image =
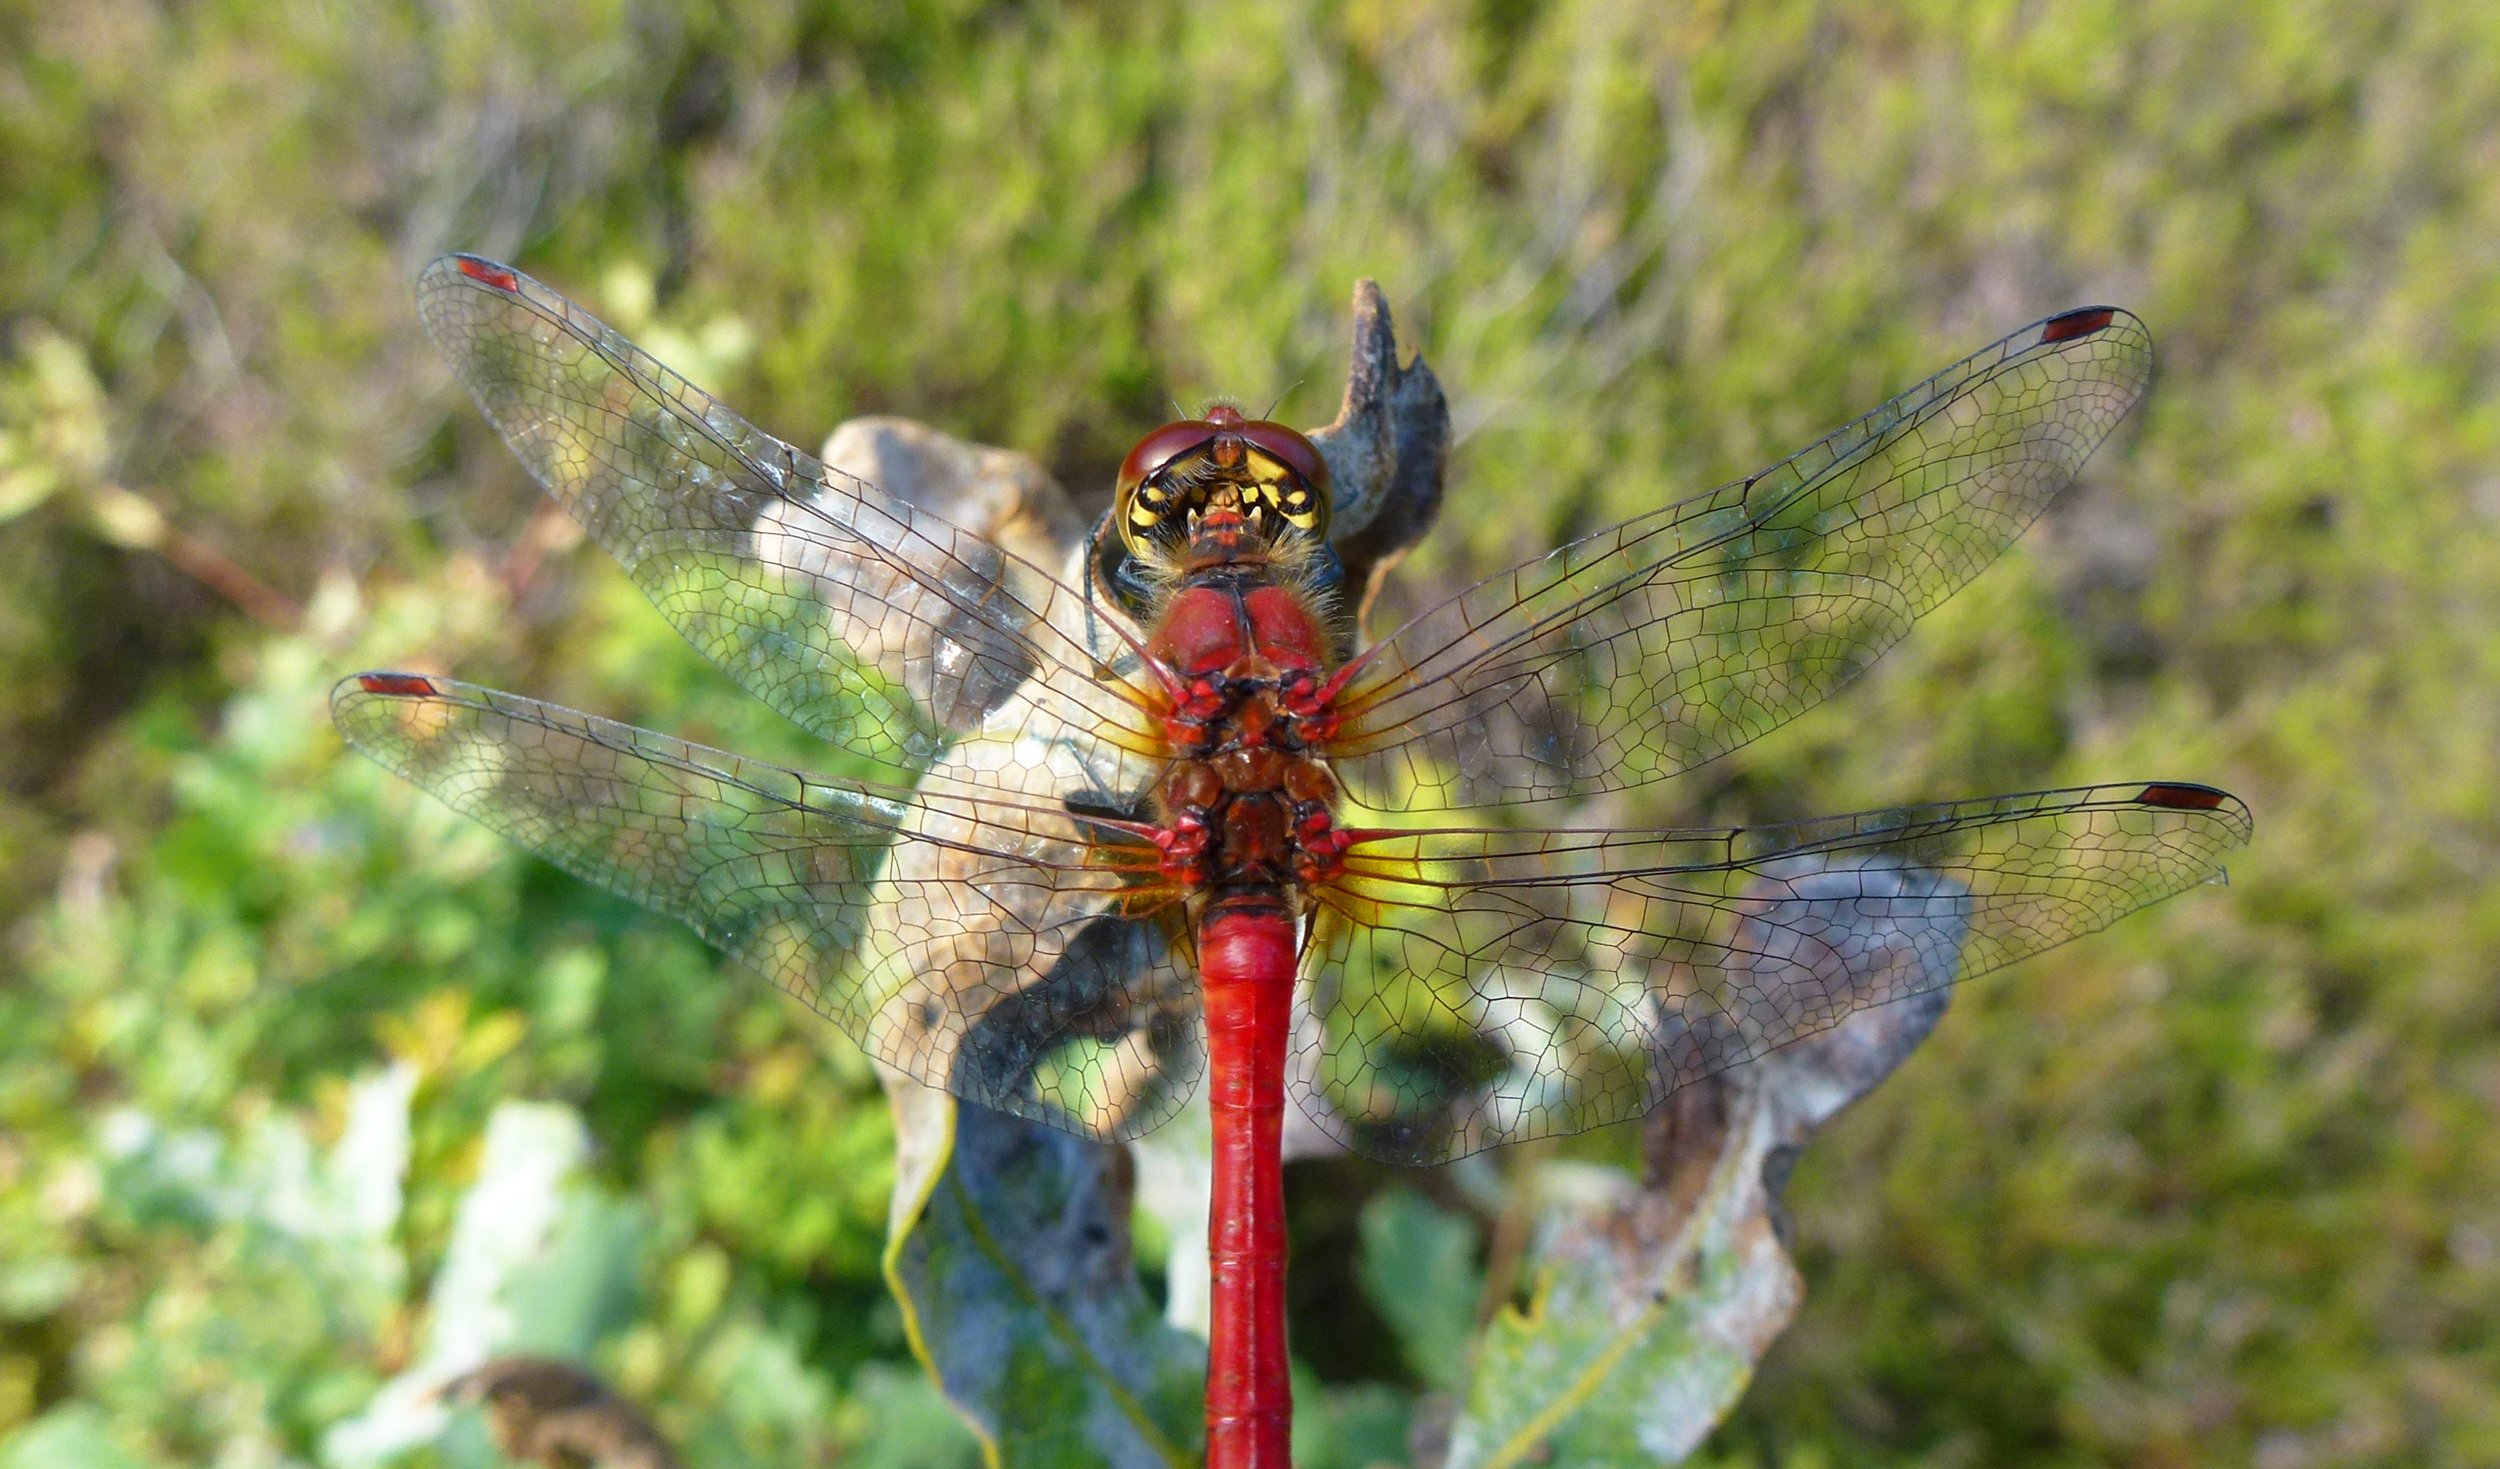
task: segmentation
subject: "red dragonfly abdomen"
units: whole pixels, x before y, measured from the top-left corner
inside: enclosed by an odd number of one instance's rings
[[[1200,929],[1199,942],[1203,1008],[1208,1038],[1208,1092],[1212,1129],[1212,1190],[1210,1220],[1211,1346],[1206,1403],[1209,1469],[1283,1469],[1287,1465],[1291,1408],[1284,1305],[1286,1250],[1280,1152],[1286,1054],[1297,953],[1297,926],[1291,914],[1274,900],[1230,896],[1216,900]]]

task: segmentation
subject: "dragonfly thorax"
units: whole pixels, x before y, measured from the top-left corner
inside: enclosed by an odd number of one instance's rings
[[[1337,729],[1326,680],[1327,637],[1317,613],[1292,588],[1220,575],[1187,585],[1171,599],[1148,647],[1172,678],[1176,694],[1162,721],[1174,761],[1155,791],[1159,826],[1155,838],[1166,877],[1191,891],[1249,887],[1285,889],[1335,876],[1348,843],[1332,814],[1339,791],[1318,751]]]

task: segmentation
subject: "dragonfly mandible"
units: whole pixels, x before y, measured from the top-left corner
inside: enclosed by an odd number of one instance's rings
[[[1102,526],[1061,565],[1018,555],[763,433],[560,295],[504,264],[451,255],[421,276],[421,318],[509,447],[689,640],[761,700],[880,773],[874,780],[810,775],[447,677],[377,671],[340,683],[333,713],[356,749],[568,870],[673,917],[819,1010],[887,1065],[968,1101],[1115,1141],[1157,1126],[1203,1081],[1214,1130],[1208,1462],[1222,1469],[1285,1464],[1289,1420],[1279,1131],[1288,1098],[1355,1152],[1411,1164],[1641,1116],[1671,1092],[1883,1003],[2014,962],[2215,876],[2252,824],[2237,798],[2168,778],[1906,807],[1783,825],[1667,831],[1535,826],[1538,804],[1629,788],[1684,772],[1771,730],[1841,686],[2015,540],[2143,393],[2152,355],[2143,324],[2112,307],[2070,311],[2022,328],[1765,471],[1635,517],[1466,588],[1363,645],[1331,534],[1338,490],[1309,436],[1224,405],[1150,433],[1127,459]]]

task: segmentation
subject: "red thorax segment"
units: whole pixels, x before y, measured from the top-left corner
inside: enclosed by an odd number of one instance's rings
[[[1176,592],[1147,647],[1169,671],[1179,691],[1163,722],[1177,759],[1158,792],[1163,822],[1155,837],[1165,877],[1186,888],[1257,886],[1273,888],[1325,880],[1339,872],[1347,841],[1334,825],[1335,784],[1317,750],[1335,732],[1335,717],[1324,701],[1326,636],[1315,613],[1291,589],[1212,577]]]

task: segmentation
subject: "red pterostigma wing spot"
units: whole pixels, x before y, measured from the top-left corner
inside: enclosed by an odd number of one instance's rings
[[[434,684],[426,676],[389,672],[358,674],[355,680],[364,692],[387,697],[432,697],[436,692]]]
[[[461,274],[498,291],[515,292],[519,289],[519,276],[512,270],[487,259],[465,255],[450,257]]]
[[[2048,319],[2040,328],[2040,345],[2052,345],[2078,339],[2098,332],[2108,327],[2119,313],[2112,307],[2095,307],[2073,310]]]
[[[1471,587],[1398,628],[1347,667],[1333,758],[1353,797],[1377,809],[1423,811],[1563,798],[1637,786],[1690,769],[1770,731],[1845,684],[2017,539],[2138,399],[2151,373],[2151,336],[2125,311],[2097,307],[2036,322],[1943,371],[1797,454],[1755,475],[1599,532]]]
[[[2232,799],[2225,792],[2206,786],[2183,783],[2154,783],[2144,787],[2135,798],[2139,804],[2158,808],[2191,811],[2209,811],[2219,809]]]

